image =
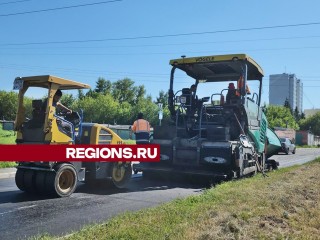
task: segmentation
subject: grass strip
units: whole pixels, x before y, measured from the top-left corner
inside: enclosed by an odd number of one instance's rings
[[[15,144],[15,141],[16,137],[14,133],[14,131],[9,131],[3,130],[2,125],[2,124],[0,124],[0,144]],[[18,165],[14,162],[0,162],[0,168],[16,167],[14,166]]]
[[[3,131],[2,124],[0,124],[0,144],[15,144],[15,141],[16,137],[14,133],[14,131],[10,131],[4,130]]]
[[[0,168],[8,168],[17,166],[16,162],[0,162]]]
[[[320,158],[310,163],[300,166],[291,167],[268,173],[268,178],[260,175],[250,178],[222,183],[211,189],[205,190],[203,194],[182,199],[178,199],[166,204],[132,213],[122,214],[102,224],[91,225],[62,239],[317,239],[320,234],[320,191],[319,187],[320,177]],[[43,236],[39,239],[52,239],[55,237]]]

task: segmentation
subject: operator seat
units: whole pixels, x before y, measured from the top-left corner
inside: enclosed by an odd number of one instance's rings
[[[32,114],[32,120],[36,121],[34,122],[44,123],[45,113],[42,109],[42,100],[32,100],[32,109],[33,107]]]
[[[27,122],[23,125],[22,133],[23,137],[23,141],[28,142],[43,142],[44,140],[44,136],[43,127],[45,119],[45,112],[42,111],[42,100],[32,100],[32,109],[33,107],[32,114],[32,118]]]

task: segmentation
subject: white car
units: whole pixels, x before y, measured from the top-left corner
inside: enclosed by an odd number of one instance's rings
[[[282,150],[281,152],[283,152],[287,154],[289,154],[289,152],[292,152],[292,154],[295,154],[296,150],[296,147],[289,138],[280,138],[281,142]]]

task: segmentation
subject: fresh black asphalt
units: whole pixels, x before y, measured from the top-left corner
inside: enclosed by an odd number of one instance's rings
[[[145,180],[138,174],[133,177],[127,189],[117,189],[111,186],[111,184],[101,183],[94,185],[88,185],[80,183],[76,191],[71,197],[65,198],[48,198],[31,195],[21,192],[16,186],[13,178],[0,178],[0,240],[13,239],[22,239],[47,233],[52,235],[59,236],[70,234],[88,224],[100,223],[121,213],[128,211],[136,211],[144,208],[153,207],[177,198],[183,198],[190,195],[200,194],[206,185],[178,179],[172,180]],[[297,149],[297,153],[288,155],[282,154],[274,156],[273,159],[279,161],[281,167],[304,163],[320,156],[320,149]]]

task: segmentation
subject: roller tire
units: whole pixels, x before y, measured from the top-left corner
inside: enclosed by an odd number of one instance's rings
[[[77,186],[77,184],[78,178],[76,169],[70,164],[62,164],[57,167],[57,170],[54,179],[53,184],[54,194],[59,197],[67,197],[71,195],[75,190]],[[52,179],[50,179],[50,183],[52,188]]]
[[[36,174],[35,179],[35,183],[36,191],[41,194],[43,194],[47,193],[46,182],[45,183],[46,177],[47,172],[43,171],[37,171]]]
[[[56,172],[46,172],[45,175],[45,181],[44,179],[45,185],[45,193],[54,195],[55,191],[55,186],[54,188],[55,182]]]
[[[112,164],[111,173],[112,183],[118,188],[125,188],[127,184],[130,180],[132,175],[132,167],[130,163],[129,165],[121,164],[119,167],[119,164],[117,163]]]
[[[18,168],[16,172],[15,179],[16,186],[22,191],[26,191],[25,185],[24,182],[24,174],[26,170],[24,169],[22,169]]]
[[[35,176],[36,174],[34,170],[26,170],[24,174],[24,181],[25,187],[25,191],[29,193],[33,193],[36,192],[35,180]]]

